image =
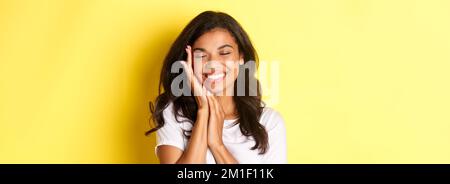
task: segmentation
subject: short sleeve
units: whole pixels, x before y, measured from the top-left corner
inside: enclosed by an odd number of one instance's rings
[[[264,116],[264,121],[267,121],[266,125],[266,129],[268,134],[268,143],[269,143],[267,152],[263,155],[263,162],[267,164],[287,164],[287,151],[286,134],[286,130],[284,120],[281,115],[276,111],[268,108],[265,118]]]
[[[170,145],[178,148],[183,151],[185,147],[184,139],[185,139],[184,133],[181,124],[176,121],[173,109],[173,105],[169,104],[163,112],[163,116],[165,123],[161,128],[157,130],[157,144],[155,148],[155,153],[157,148],[157,147],[163,145]]]

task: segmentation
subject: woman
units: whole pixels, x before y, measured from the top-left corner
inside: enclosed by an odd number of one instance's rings
[[[206,11],[194,18],[183,30],[172,45],[165,59],[162,69],[160,78],[160,94],[157,98],[154,106],[150,102],[150,108],[156,127],[147,132],[147,135],[156,130],[158,139],[156,148],[156,153],[161,163],[216,163],[220,164],[231,163],[287,163],[286,140],[284,121],[279,113],[263,104],[259,84],[255,76],[254,70],[246,70],[244,66],[257,62],[257,54],[247,34],[236,20],[224,13],[218,12]],[[188,86],[189,93],[180,94],[178,90],[174,89],[174,81],[180,74],[171,72],[176,63],[181,63],[184,68],[184,76],[189,80],[181,86]],[[161,93],[161,85],[165,91]],[[256,80],[256,86],[251,83]]]

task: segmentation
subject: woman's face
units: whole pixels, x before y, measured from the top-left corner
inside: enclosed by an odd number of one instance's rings
[[[239,53],[238,46],[234,38],[226,29],[216,28],[210,31],[205,33],[196,40],[192,46],[194,54],[194,68],[197,78],[201,80],[203,84],[209,91],[218,96],[231,95],[233,94],[234,82],[237,78],[239,70],[239,64],[243,64],[243,59]]]

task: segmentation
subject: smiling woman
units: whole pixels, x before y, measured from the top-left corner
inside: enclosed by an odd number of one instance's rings
[[[157,98],[154,105],[150,108],[156,127],[147,132],[147,134],[157,131],[158,143],[155,149],[161,163],[286,163],[287,159],[286,150],[286,138],[284,122],[280,114],[276,111],[265,106],[261,99],[261,92],[258,80],[254,76],[254,70],[247,70],[244,65],[255,63],[258,59],[256,52],[247,34],[236,20],[227,14],[219,12],[206,11],[194,18],[184,29],[172,45],[164,61],[160,79],[160,85],[164,90]],[[184,73],[191,93],[180,95],[171,87],[179,74],[171,72],[172,66],[181,60],[185,71]],[[243,94],[238,93],[238,86],[243,86]],[[256,81],[256,85],[251,85],[251,81]]]

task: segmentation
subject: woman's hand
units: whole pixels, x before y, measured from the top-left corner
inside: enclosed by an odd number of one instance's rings
[[[186,47],[187,57],[187,62],[181,62],[187,73],[188,78],[198,106],[198,113],[196,122],[192,130],[192,135],[188,143],[188,147],[176,163],[205,163],[206,159],[206,149],[209,147],[215,159],[217,164],[232,163],[238,163],[224,145],[222,137],[225,113],[216,96],[212,95],[202,84],[202,69],[196,62],[195,66],[197,71],[194,72],[193,67],[191,46]]]
[[[193,67],[192,54],[191,46],[187,46],[185,50],[187,54],[187,62],[183,61],[181,62],[187,74],[187,75],[193,94],[195,97],[198,107],[198,109],[204,111],[208,111],[208,104],[206,94],[207,96],[207,90],[202,84],[202,68],[200,67],[196,69],[197,71],[194,73]]]
[[[223,109],[216,98],[216,96],[208,95],[207,94],[207,98],[209,106],[209,110],[208,131],[208,138],[207,143],[209,148],[215,148],[223,146],[222,134],[223,130],[224,120],[225,114]]]
[[[238,162],[231,153],[227,149],[223,142],[222,136],[224,121],[225,113],[216,96],[207,95],[209,106],[209,115],[207,133],[207,144],[217,164],[237,164]]]
[[[173,146],[165,145],[158,147],[157,153],[161,163],[177,163],[181,164],[194,163],[206,163],[206,155],[208,147],[207,141],[208,125],[209,108],[208,101],[206,95],[206,88],[202,86],[202,73],[197,71],[194,73],[193,67],[191,46],[186,47],[187,56],[186,61],[181,62],[186,72],[191,90],[194,94],[198,107],[197,118],[192,129],[191,136],[188,142],[188,144],[184,151],[177,148]],[[198,76],[195,74],[201,74]],[[200,67],[196,69],[199,70]]]

